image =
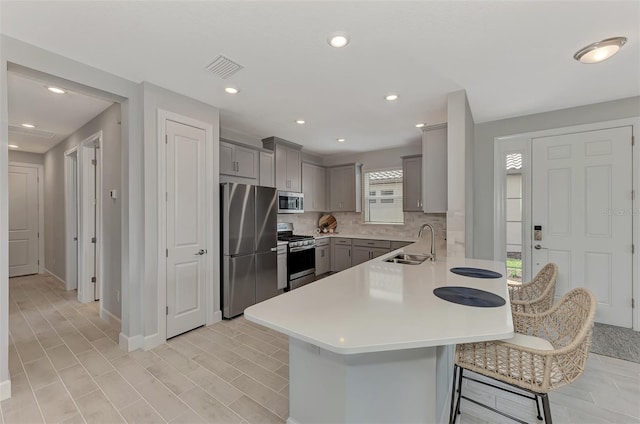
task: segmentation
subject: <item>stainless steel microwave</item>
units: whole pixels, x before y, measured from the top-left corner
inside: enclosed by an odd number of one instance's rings
[[[278,191],[278,213],[284,214],[285,213],[304,213],[304,193],[292,192]]]

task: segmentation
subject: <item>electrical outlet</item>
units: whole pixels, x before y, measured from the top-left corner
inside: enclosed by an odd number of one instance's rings
[[[120,301],[120,290],[116,290],[116,299],[119,304]]]

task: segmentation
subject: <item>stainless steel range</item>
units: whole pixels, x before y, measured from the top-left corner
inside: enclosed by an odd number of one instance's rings
[[[288,285],[286,290],[292,290],[314,281],[315,281],[315,239],[311,236],[294,235],[293,223],[277,223],[278,240],[288,242],[287,266]]]

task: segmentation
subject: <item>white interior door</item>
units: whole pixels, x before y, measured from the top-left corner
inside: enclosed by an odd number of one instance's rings
[[[575,287],[586,287],[593,291],[598,300],[598,310],[596,320],[603,323],[632,328],[632,127],[615,128],[532,139],[532,262],[534,275],[548,262],[555,262],[559,267],[555,296],[560,296]],[[535,226],[540,226],[540,239],[536,241]]]
[[[176,122],[167,119],[166,123],[167,217],[167,283],[167,339],[205,324],[206,320],[205,283],[205,267],[207,224],[206,188],[205,173],[205,131],[201,129]]]
[[[25,275],[38,273],[39,260],[38,253],[38,169],[33,167],[8,166],[9,214],[9,277]]]
[[[79,229],[78,220],[79,200],[78,162],[77,149],[69,152],[65,153],[65,193],[66,199],[65,203],[66,213],[66,280],[66,290],[78,289],[78,258],[79,252],[78,245]]]

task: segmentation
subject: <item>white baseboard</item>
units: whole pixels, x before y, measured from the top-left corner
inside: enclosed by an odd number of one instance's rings
[[[214,324],[221,321],[222,319],[222,311],[219,310],[219,311],[214,312],[212,318],[209,322],[206,323],[207,326],[210,325]]]
[[[0,401],[11,398],[11,380],[6,380],[1,382],[0,383]]]
[[[130,337],[125,335],[124,333],[120,332],[119,337],[119,348],[127,352],[130,352],[135,350],[144,348],[144,337],[141,335]]]
[[[65,280],[60,277],[51,271],[49,270],[45,267],[44,270],[45,273],[49,274],[54,277],[58,280],[66,287],[66,283]]]
[[[144,337],[144,350],[150,350],[163,344],[166,343],[166,338],[161,337],[160,333],[156,333],[151,335]]]
[[[121,320],[106,309],[102,307],[102,301],[100,304],[100,318],[101,318],[107,321],[112,327],[121,328]]]

